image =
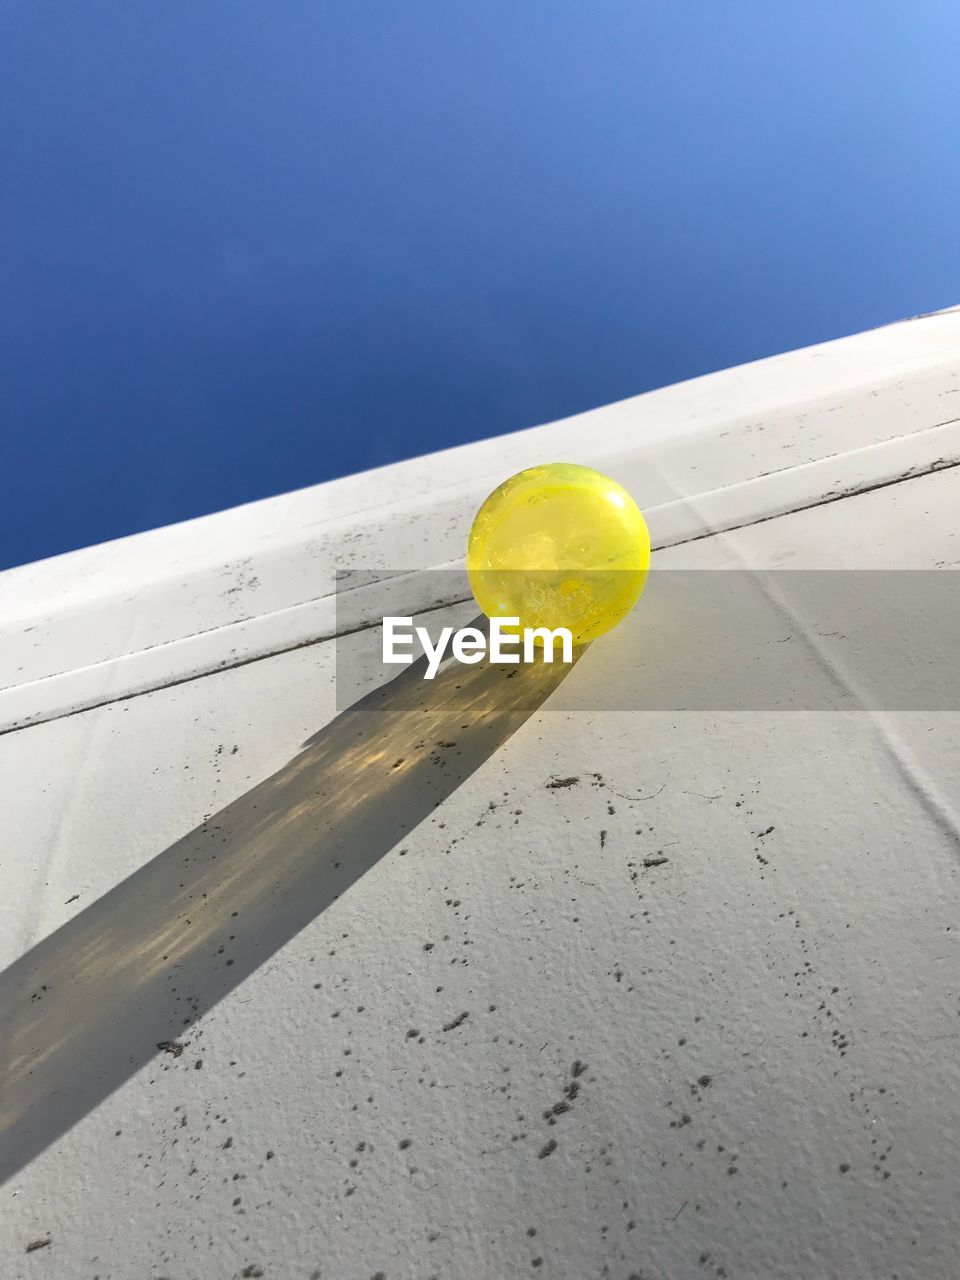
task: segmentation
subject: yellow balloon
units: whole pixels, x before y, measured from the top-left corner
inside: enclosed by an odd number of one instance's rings
[[[576,645],[592,641],[619,623],[631,611],[645,585],[650,560],[650,540],[646,523],[634,500],[620,484],[593,469],[568,463],[553,463],[522,470],[495,489],[483,503],[470,530],[467,551],[467,573],[476,600],[487,617],[518,617],[520,627],[568,627]]]

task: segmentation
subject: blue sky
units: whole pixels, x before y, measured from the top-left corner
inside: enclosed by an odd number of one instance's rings
[[[473,439],[532,425],[700,373],[960,301],[960,6],[953,0],[430,0],[168,0],[150,5],[136,0],[0,0],[0,567],[14,564]]]

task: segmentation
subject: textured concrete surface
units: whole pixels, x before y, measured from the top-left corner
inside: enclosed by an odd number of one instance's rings
[[[492,445],[484,475],[473,452],[410,464],[411,495],[385,516],[379,504],[388,476],[313,491],[173,530],[1,576],[6,731],[0,737],[0,1176],[0,1273],[2,1277],[324,1280],[501,1280],[505,1277],[931,1280],[957,1276],[960,1044],[960,766],[957,712],[643,712],[630,709],[657,641],[653,606],[586,652],[570,673],[445,670],[430,687],[403,676],[363,705],[336,717],[329,581],[303,525],[331,502],[329,558],[362,570],[450,563],[476,496],[501,469],[569,449],[562,424]],[[596,462],[661,496],[656,563],[665,568],[960,568],[958,436],[958,318],[938,316],[818,349],[753,366],[601,412],[572,458]],[[691,436],[642,426],[686,395],[714,416]],[[830,368],[801,405],[784,400],[819,362]]]

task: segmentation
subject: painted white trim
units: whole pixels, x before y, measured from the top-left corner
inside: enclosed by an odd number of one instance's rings
[[[490,488],[520,467],[556,457],[606,468],[631,490],[649,517],[655,548],[672,545],[960,462],[960,314],[954,309],[699,378],[549,425],[420,458],[0,573],[0,731],[6,731],[321,640],[335,634],[334,577],[339,568],[406,570],[390,590],[396,612],[436,605],[416,569],[458,565],[471,516]],[[349,627],[364,625],[382,605],[381,595],[366,590],[349,603]],[[393,565],[381,564],[386,545],[392,548]]]

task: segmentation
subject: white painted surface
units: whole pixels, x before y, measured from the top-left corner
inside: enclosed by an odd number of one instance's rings
[[[669,389],[597,413],[0,575],[1,716],[0,1095],[0,1276],[103,1280],[321,1276],[324,1280],[543,1277],[930,1279],[956,1276],[960,1015],[957,713],[658,713],[563,710],[565,702],[634,705],[655,608],[593,646],[556,692],[478,674],[463,689],[399,682],[379,711],[333,716],[332,569],[415,569],[455,561],[476,502],[508,471],[551,455],[597,463],[625,480],[651,513],[659,567],[955,567],[959,564],[960,316],[940,314]],[[362,624],[377,598],[355,599],[350,621]]]
[[[664,546],[818,502],[824,498],[960,461],[960,312],[945,312],[676,385],[562,422],[431,456],[0,574],[0,732],[132,693],[330,636],[335,630],[333,591],[335,570],[383,568],[415,570],[459,561],[472,514],[502,477],[550,456],[600,466],[619,476],[648,514],[655,545]]]

